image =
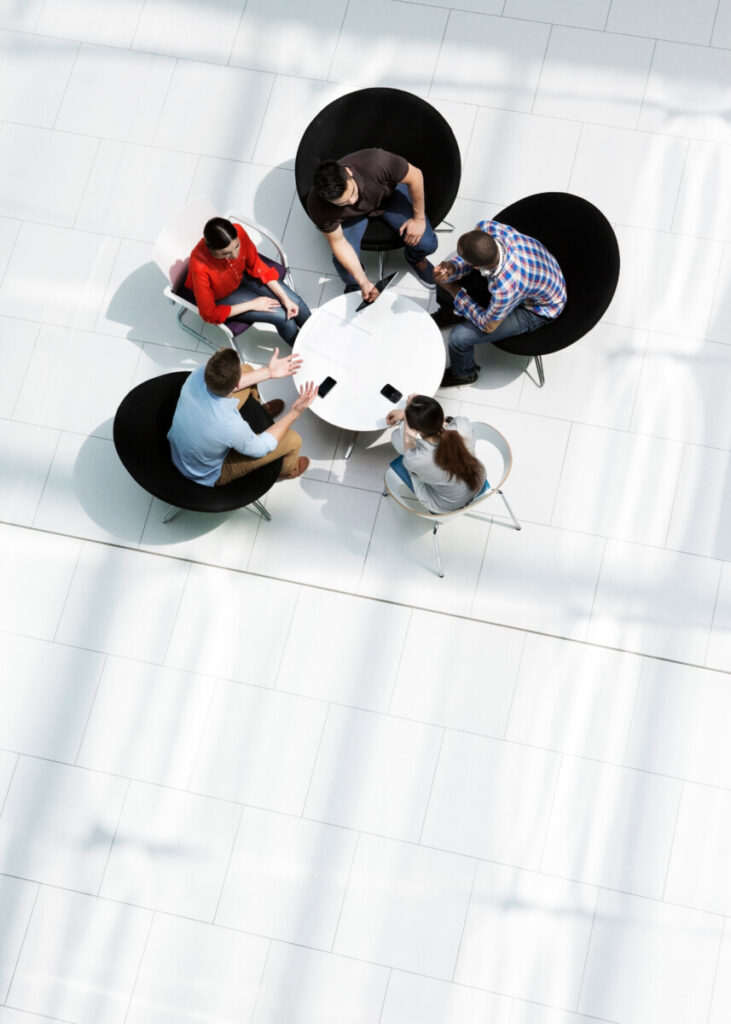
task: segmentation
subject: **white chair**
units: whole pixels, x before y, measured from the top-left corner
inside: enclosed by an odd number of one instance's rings
[[[220,215],[208,197],[199,197],[173,216],[163,228],[158,238],[153,254],[153,259],[169,282],[162,293],[172,304],[178,307],[177,318],[182,329],[195,338],[206,343],[215,349],[217,345],[205,332],[206,325],[210,330],[220,329],[223,343],[236,349],[235,339],[252,325],[235,322],[229,324],[206,324],[201,320],[196,304],[177,293],[186,282],[190,253],[202,237],[204,224],[210,219]],[[280,242],[271,232],[252,221],[230,212],[225,215],[227,219],[242,224],[259,250],[282,265],[285,270],[284,278],[289,287],[295,290],[285,253]],[[200,324],[199,330],[185,321],[186,314],[192,314]],[[275,330],[271,325],[261,324],[261,328]]]
[[[476,511],[479,506],[494,494],[500,494],[516,530],[521,530],[521,525],[516,518],[501,488],[512,469],[512,454],[509,444],[502,434],[490,425],[480,422],[472,422],[476,442],[476,455],[486,468],[488,488],[465,506],[455,511],[440,513],[431,513],[416,498],[414,494],[390,466],[385,473],[383,495],[392,497],[400,507],[419,518],[425,519],[433,523],[432,533],[439,578],[444,577],[437,536],[438,529],[445,522]]]

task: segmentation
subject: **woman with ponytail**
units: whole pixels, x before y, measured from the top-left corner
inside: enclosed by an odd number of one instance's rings
[[[391,442],[403,458],[392,465],[427,509],[435,513],[453,511],[465,506],[481,491],[486,482],[485,468],[475,455],[475,439],[470,421],[464,417],[445,417],[442,407],[434,398],[414,394],[409,396],[404,410],[393,410],[387,415],[386,424],[399,427],[392,433]]]

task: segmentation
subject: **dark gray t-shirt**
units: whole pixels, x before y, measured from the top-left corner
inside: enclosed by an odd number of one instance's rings
[[[337,161],[340,166],[349,168],[355,180],[359,194],[355,205],[338,206],[322,198],[312,188],[308,194],[307,213],[320,230],[327,233],[334,231],[343,221],[382,214],[382,205],[408,173],[409,164],[405,158],[378,148],[369,148],[347,155]]]

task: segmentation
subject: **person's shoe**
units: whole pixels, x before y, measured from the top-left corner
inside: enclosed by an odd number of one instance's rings
[[[443,388],[474,384],[478,378],[480,368],[476,366],[474,371],[470,374],[466,376],[458,376],[452,372],[451,367],[445,370],[440,386]]]
[[[464,321],[463,317],[459,316],[453,309],[445,306],[440,306],[435,312],[431,314],[431,318],[436,325],[440,328],[452,326]]]
[[[262,407],[272,418],[276,418],[283,411],[285,403],[280,399],[275,399],[261,405]]]
[[[428,259],[424,258],[418,262],[409,264],[414,273],[421,281],[421,282],[429,287],[435,287],[434,276],[434,265]]]
[[[303,456],[298,456],[298,466],[296,470],[288,474],[282,474],[277,478],[280,480],[285,480],[296,479],[305,473],[310,464],[310,458]]]

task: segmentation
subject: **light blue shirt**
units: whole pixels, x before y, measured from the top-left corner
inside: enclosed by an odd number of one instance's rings
[[[236,398],[216,396],[209,391],[204,380],[204,367],[200,367],[191,373],[183,385],[168,435],[173,463],[182,474],[200,484],[212,487],[220,477],[222,466],[228,451],[232,448],[244,455],[254,458],[262,457],[275,449],[277,440],[268,432],[256,434],[240,415]]]

